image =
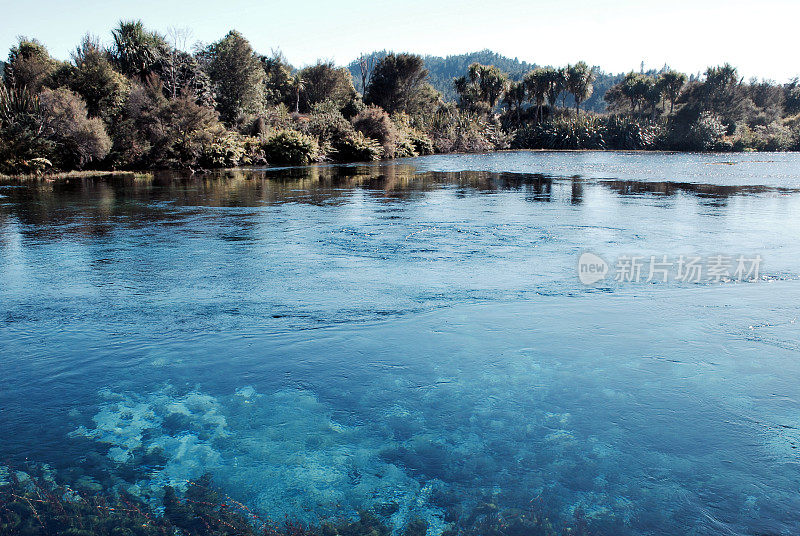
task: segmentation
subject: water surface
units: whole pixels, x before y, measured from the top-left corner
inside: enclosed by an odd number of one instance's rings
[[[159,488],[210,473],[225,492],[269,516],[293,515],[309,521],[372,507],[397,528],[416,516],[428,520],[431,535],[442,531],[452,517],[488,501],[503,508],[526,508],[534,500],[558,522],[569,523],[578,508],[600,534],[794,534],[800,531],[800,470],[797,447],[800,436],[800,330],[797,323],[800,246],[800,155],[698,155],[510,152],[487,155],[449,155],[370,165],[236,171],[207,175],[5,184],[0,187],[0,461],[16,467],[28,460],[50,463],[66,474],[156,497]],[[577,280],[576,259],[587,249],[611,261],[621,255],[762,255],[763,264],[758,282],[603,282],[587,288]]]

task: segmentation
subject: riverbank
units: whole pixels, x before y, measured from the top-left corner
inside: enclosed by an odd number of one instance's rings
[[[701,152],[635,149],[623,150],[593,149],[504,149],[495,151],[467,153],[463,152],[431,155],[423,157],[408,157],[389,160],[344,163],[324,162],[293,166],[243,166],[193,170],[176,168],[129,170],[90,170],[37,174],[11,175],[0,174],[0,181],[55,181],[77,179],[138,178],[146,179],[162,174],[172,174],[184,177],[200,177],[230,173],[270,173],[285,169],[307,169],[342,166],[349,167],[357,166],[410,165],[426,169],[429,162],[443,163],[445,167],[430,169],[444,171],[458,171],[467,163],[465,170],[478,171],[491,171],[495,166],[486,166],[487,162],[502,161],[505,167],[509,161],[507,155],[519,155],[510,161],[519,163],[512,168],[514,173],[543,174],[557,176],[561,174],[563,165],[581,165],[584,171],[594,168],[606,171],[596,177],[625,178],[629,175],[625,165],[630,155],[652,156],[658,159],[660,167],[680,166],[685,180],[687,169],[682,168],[688,161],[696,165],[780,164],[783,169],[782,162],[799,153],[795,151],[767,152],[742,151],[738,152]],[[561,156],[577,155],[578,159],[562,161]],[[459,167],[450,169],[449,162],[459,162]],[[595,156],[595,162],[585,160],[582,156]],[[788,168],[782,174],[794,176]],[[669,173],[664,173],[663,180],[670,180]],[[575,175],[564,168],[565,176]],[[793,187],[794,181],[788,181],[785,186]],[[702,176],[698,175],[694,182],[701,182]],[[740,185],[746,185],[750,181],[742,181]],[[528,158],[524,155],[530,155],[536,158]]]
[[[68,171],[52,173],[36,174],[8,175],[0,174],[0,181],[28,180],[53,181],[75,179],[99,179],[117,177],[121,177],[134,178],[151,176],[152,172],[142,171],[117,171],[95,170],[84,170],[82,171]]]

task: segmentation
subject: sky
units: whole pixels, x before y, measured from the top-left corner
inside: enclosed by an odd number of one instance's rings
[[[294,0],[288,1],[212,0],[0,0],[0,58],[16,41],[17,36],[35,37],[46,45],[53,56],[65,60],[87,31],[109,43],[111,30],[120,19],[141,19],[150,28],[165,33],[170,28],[190,28],[193,42],[212,43],[233,28],[244,34],[261,54],[279,50],[298,68],[324,58],[345,65],[361,53],[382,49],[436,55],[448,55],[487,49],[541,65],[562,65],[583,60],[608,72],[639,70],[642,61],[646,68],[659,68],[666,64],[687,73],[700,73],[708,66],[729,62],[739,68],[741,76],[765,78],[783,82],[800,75],[796,25],[800,17],[799,0],[669,0],[560,0],[407,0],[402,2],[374,0]]]

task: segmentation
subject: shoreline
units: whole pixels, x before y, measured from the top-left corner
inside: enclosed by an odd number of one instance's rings
[[[321,162],[298,166],[240,166],[224,167],[190,171],[182,168],[145,169],[129,170],[96,170],[64,171],[53,173],[13,175],[0,174],[0,181],[38,181],[51,182],[78,179],[100,179],[116,177],[146,178],[161,173],[184,173],[188,176],[206,176],[211,174],[242,170],[274,170],[310,168],[318,166],[355,166],[360,165],[371,166],[415,160],[422,157],[418,156],[372,161],[336,162]],[[552,153],[560,154],[577,153],[652,154],[673,155],[701,155],[714,156],[750,154],[771,155],[788,155],[800,153],[800,151],[771,151],[767,152],[751,151],[710,151],[706,152],[688,151],[633,149],[502,149],[502,150],[479,152],[461,152],[443,153],[427,156],[456,156],[469,155],[482,156],[503,153],[533,153],[537,154]]]

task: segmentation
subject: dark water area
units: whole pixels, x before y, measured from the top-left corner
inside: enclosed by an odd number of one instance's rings
[[[47,462],[65,475],[155,498],[165,484],[177,485],[208,473],[225,492],[265,515],[316,520],[371,507],[398,530],[416,516],[427,520],[431,535],[446,529],[451,511],[467,512],[486,501],[503,508],[523,508],[535,499],[558,521],[568,523],[579,509],[599,534],[795,534],[800,532],[800,332],[797,321],[800,292],[800,154],[728,155],[509,152],[489,155],[446,155],[369,165],[231,171],[191,176],[169,173],[137,177],[0,184],[0,466]],[[613,274],[590,286],[578,280],[578,258],[588,250],[610,262],[628,256],[762,257],[757,281],[702,277],[699,281],[615,280]]]

